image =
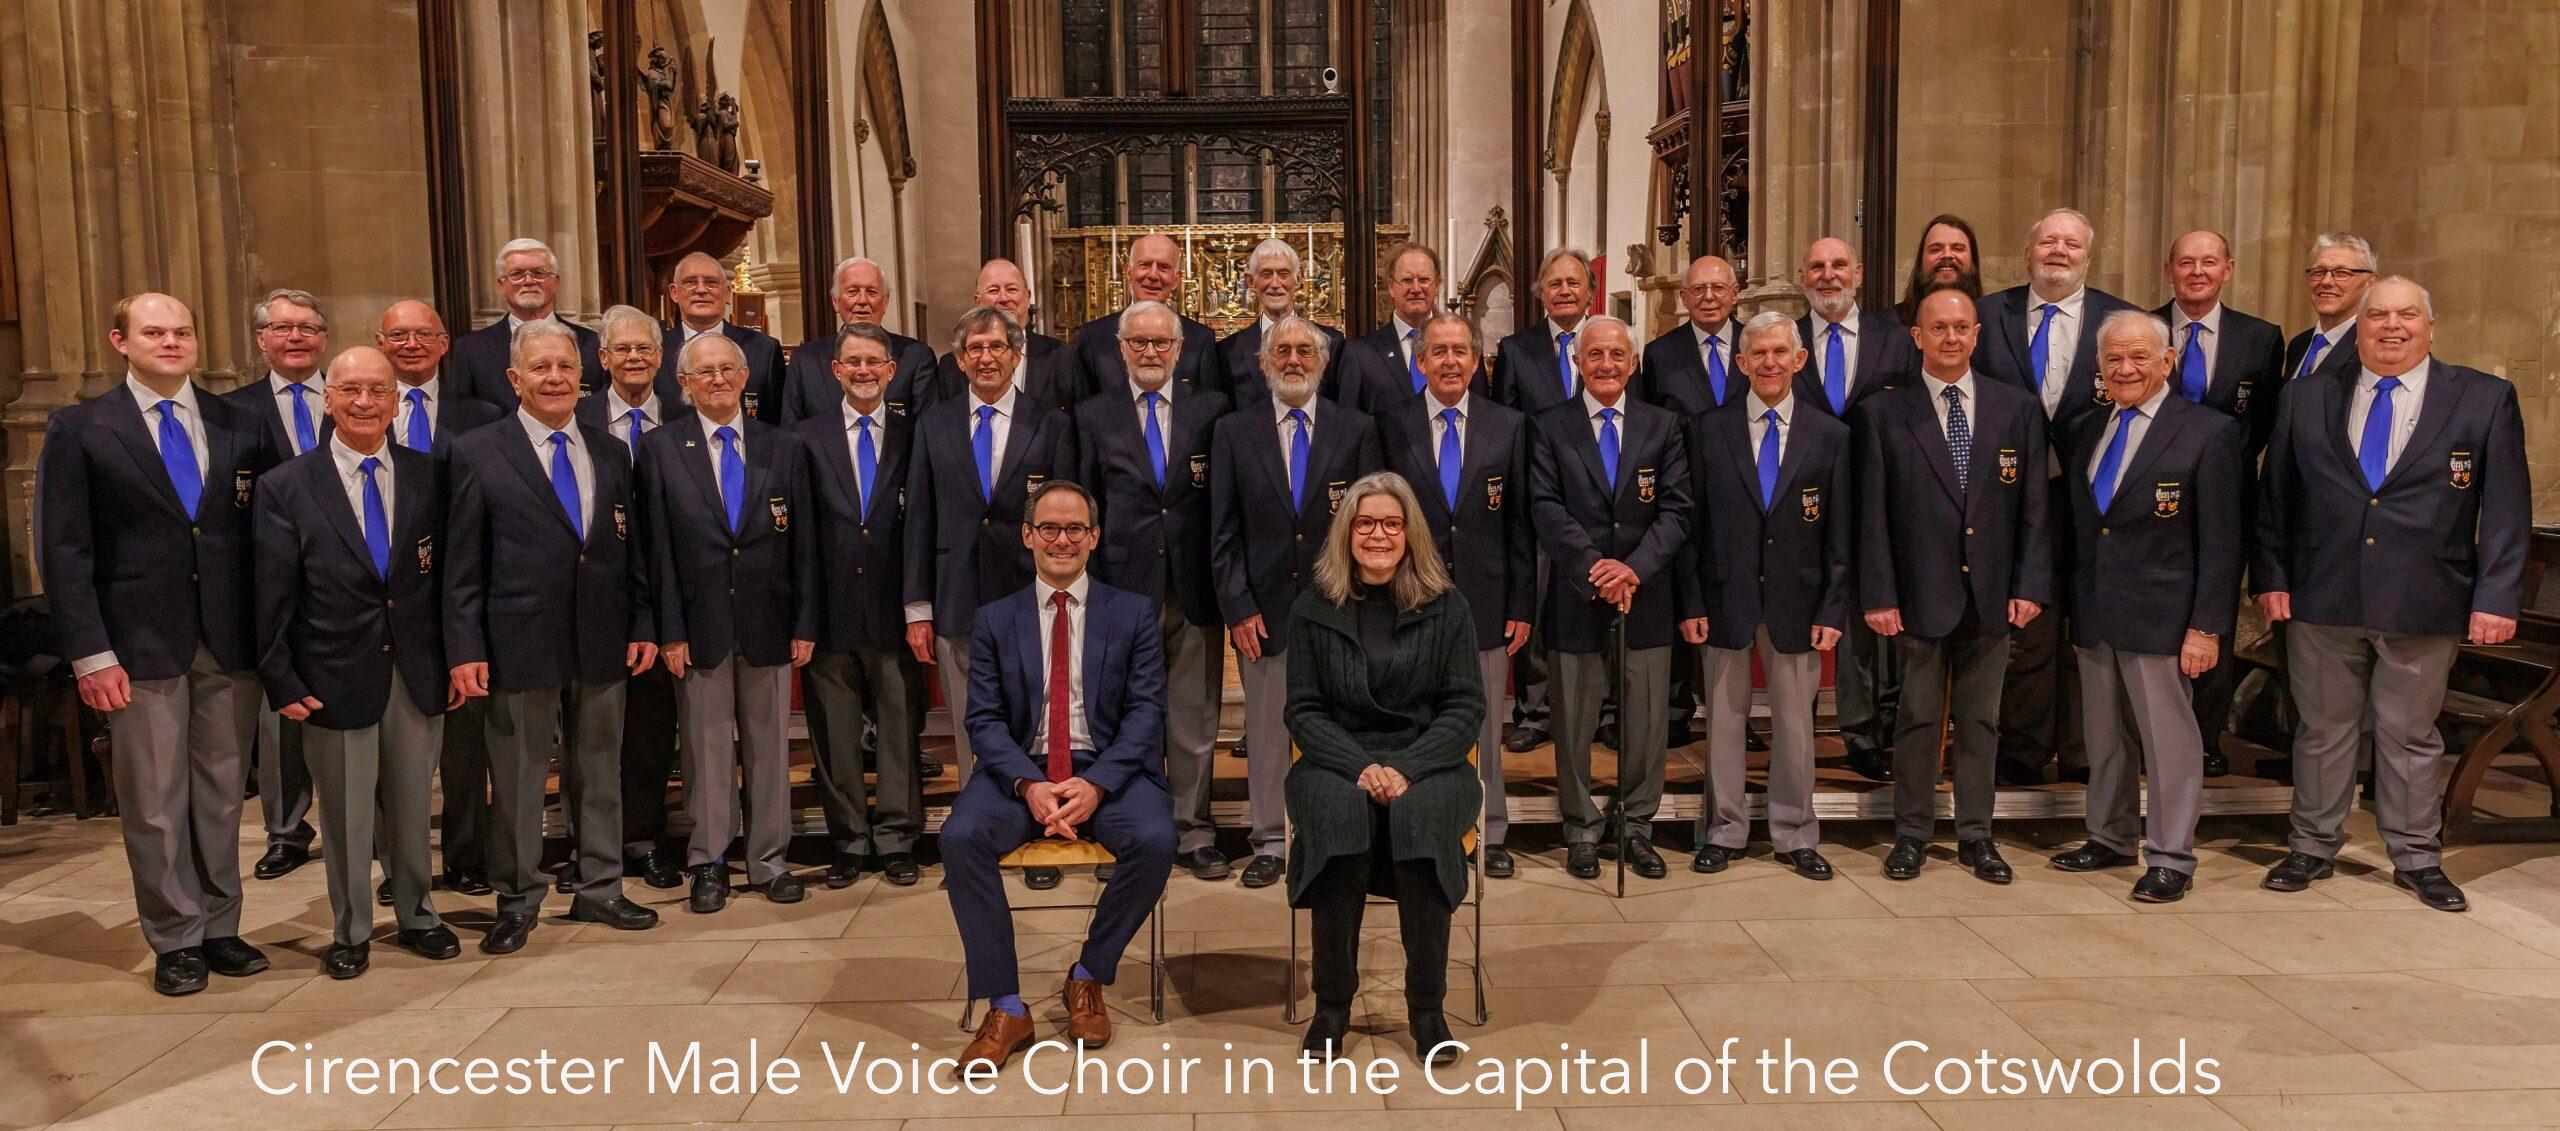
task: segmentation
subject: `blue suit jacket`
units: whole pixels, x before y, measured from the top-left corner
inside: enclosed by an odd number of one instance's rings
[[[1998,380],[2038,397],[2038,379],[2031,363],[2035,300],[2029,287],[2022,285],[1984,296],[1976,303],[1979,332],[1971,361],[1975,374]],[[2084,290],[2078,336],[2063,389],[2049,422],[2046,439],[2050,442],[2107,403],[2097,370],[2099,327],[2111,312],[2138,309],[2124,300],[2090,286]]]
[[[750,370],[742,392],[742,409],[744,414],[769,424],[780,423],[783,413],[784,356],[779,342],[764,332],[723,321],[719,330],[738,346]],[[686,339],[686,328],[681,323],[662,326],[660,370],[654,388],[663,405],[672,407],[684,404],[684,392],[677,374],[680,351]]]
[[[751,665],[770,668],[789,664],[792,640],[817,640],[819,611],[815,524],[808,486],[809,456],[798,435],[747,415],[741,408],[745,471],[739,529],[733,533],[712,473],[713,444],[698,413],[644,434],[637,466],[637,490],[645,516],[657,635],[662,644],[687,643],[695,665],[708,668],[739,654]]]
[[[458,438],[449,457],[445,613],[447,660],[454,665],[488,662],[490,687],[495,692],[548,689],[574,681],[606,682],[627,677],[626,645],[657,642],[644,556],[645,540],[629,455],[621,441],[593,426],[577,424],[594,469],[594,495],[581,539],[553,492],[545,462],[538,459],[524,429],[510,417]]]
[[[1087,727],[1095,756],[1077,772],[1108,796],[1117,796],[1132,777],[1145,777],[1163,788],[1162,749],[1165,702],[1164,663],[1155,607],[1147,598],[1096,582],[1089,582],[1083,640],[1082,681]],[[1047,641],[1041,638],[1038,608],[1043,584],[1037,581],[980,609],[972,634],[967,729],[980,773],[989,773],[1011,793],[1017,780],[1046,780],[1046,752],[1029,750],[1047,704]]]
[[[327,443],[281,465],[260,481],[255,503],[261,673],[270,707],[279,708],[311,695],[324,705],[310,717],[311,726],[350,731],[378,724],[391,694],[405,693],[421,713],[431,717],[443,713],[448,676],[441,621],[445,462],[390,442],[381,456],[390,464],[393,500],[388,520],[389,575],[378,573],[366,546],[361,519],[344,491],[333,452]]]

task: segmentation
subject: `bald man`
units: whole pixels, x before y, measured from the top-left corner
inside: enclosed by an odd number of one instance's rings
[[[1089,395],[1083,370],[1072,351],[1059,339],[1027,329],[1032,323],[1034,298],[1020,268],[1009,259],[988,259],[979,270],[973,292],[973,305],[1002,310],[1025,328],[1025,345],[1014,371],[1013,387],[1057,406],[1073,406]],[[947,352],[938,358],[935,383],[935,399],[956,398],[968,390],[968,380],[958,355]]]
[[[1180,245],[1162,233],[1150,233],[1129,244],[1124,272],[1128,302],[1149,301],[1162,302],[1180,313],[1184,257]],[[1119,342],[1119,325],[1126,307],[1081,325],[1073,342],[1085,389],[1125,388],[1129,378]],[[1206,325],[1183,315],[1180,319],[1182,346],[1173,378],[1197,389],[1233,394],[1234,378],[1225,368],[1218,349],[1216,332]]]
[[[782,415],[783,354],[779,341],[759,330],[729,322],[733,292],[728,275],[716,258],[696,251],[678,262],[667,286],[670,307],[678,313],[678,321],[663,328],[656,391],[663,404],[685,404],[676,366],[684,344],[703,334],[717,333],[735,342],[750,372],[739,401],[744,415],[769,423],[778,423]]]
[[[1684,275],[1680,298],[1688,317],[1683,325],[1653,339],[1645,348],[1635,390],[1649,403],[1673,409],[1683,420],[1731,401],[1749,383],[1738,368],[1738,326],[1731,321],[1741,289],[1730,264],[1718,257],[1704,256],[1693,261]]]
[[[890,311],[890,286],[879,263],[857,255],[843,260],[836,266],[829,298],[840,330],[807,340],[793,349],[783,391],[782,424],[810,418],[838,416],[844,395],[832,369],[843,327],[862,323],[885,328]],[[896,368],[884,395],[890,412],[915,414],[934,399],[934,352],[920,340],[888,332]]]

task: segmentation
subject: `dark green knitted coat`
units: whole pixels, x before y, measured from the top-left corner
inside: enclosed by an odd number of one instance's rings
[[[1333,856],[1371,853],[1372,801],[1355,780],[1371,764],[1394,768],[1409,780],[1409,789],[1388,806],[1393,855],[1398,860],[1430,859],[1453,907],[1465,899],[1469,871],[1461,841],[1483,811],[1479,775],[1468,759],[1487,709],[1470,611],[1455,589],[1417,609],[1396,614],[1384,677],[1374,679],[1360,637],[1357,613],[1309,588],[1295,601],[1288,647],[1286,725],[1299,753],[1287,779],[1286,804],[1294,830],[1288,865],[1290,902],[1301,907],[1309,884]]]

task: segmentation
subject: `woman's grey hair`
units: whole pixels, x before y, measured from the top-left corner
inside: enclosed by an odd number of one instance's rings
[[[2101,343],[2113,338],[2129,334],[2139,334],[2148,338],[2164,357],[2170,349],[2170,330],[2164,321],[2146,310],[2116,310],[2105,316],[2100,325],[2097,340]]]
[[[505,262],[509,256],[523,252],[538,252],[545,257],[547,270],[557,274],[559,269],[557,254],[542,241],[528,237],[520,237],[509,241],[500,248],[495,259],[495,270],[502,275],[506,270]]]
[[[1369,474],[1352,483],[1336,510],[1314,571],[1314,586],[1323,597],[1339,606],[1350,602],[1361,578],[1354,554],[1352,525],[1364,499],[1376,495],[1386,495],[1396,500],[1405,524],[1404,551],[1388,586],[1399,610],[1411,611],[1439,598],[1453,588],[1447,569],[1424,522],[1419,501],[1409,482],[1396,472],[1382,471]]]
[[[277,288],[270,291],[252,306],[252,332],[263,330],[274,321],[271,307],[280,301],[304,307],[312,311],[321,330],[325,333],[330,329],[328,316],[317,298],[309,292],[291,288]]]
[[[1331,363],[1331,340],[1312,322],[1293,314],[1277,321],[1263,336],[1256,353],[1256,361],[1267,369],[1273,358],[1273,349],[1284,332],[1302,333],[1311,340],[1316,354],[1314,369],[1320,373]]]
[[[971,307],[961,318],[953,331],[951,352],[958,356],[970,335],[998,326],[1002,328],[1012,349],[1019,353],[1025,346],[1026,334],[1021,324],[1010,314],[999,308],[988,306]]]
[[[1285,241],[1275,237],[1262,239],[1254,248],[1248,260],[1248,274],[1257,271],[1266,258],[1276,258],[1284,260],[1293,275],[1299,273],[1303,265],[1298,252]]]
[[[568,327],[555,318],[544,318],[524,322],[510,335],[509,362],[511,369],[523,370],[526,353],[535,343],[551,340],[561,340],[569,343],[573,357],[577,354],[577,339]]]
[[[1768,310],[1755,315],[1744,324],[1737,345],[1744,350],[1749,349],[1754,339],[1762,335],[1783,332],[1791,349],[1802,350],[1804,346],[1796,321],[1779,311]]]
[[[634,333],[646,344],[652,347],[661,347],[661,327],[654,319],[636,307],[625,304],[618,304],[606,310],[601,319],[599,329],[601,344],[610,344],[620,331]],[[724,335],[701,335],[701,337],[712,337]]]
[[[2363,270],[2378,273],[2379,267],[2378,260],[2369,243],[2361,237],[2349,232],[2331,232],[2318,235],[2311,246],[2308,262],[2316,263],[2322,252],[2331,248],[2343,248],[2353,252],[2361,259]]]

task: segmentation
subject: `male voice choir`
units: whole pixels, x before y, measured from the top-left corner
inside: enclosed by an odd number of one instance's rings
[[[393,909],[396,945],[432,960],[459,953],[429,888],[496,897],[484,952],[523,948],[555,884],[574,919],[639,931],[658,917],[623,894],[626,869],[716,914],[737,882],[779,904],[807,897],[789,847],[788,712],[798,676],[830,847],[822,884],[918,883],[927,672],[952,712],[960,787],[938,844],[973,995],[991,1006],[964,1060],[999,1065],[1031,1039],[998,862],[1034,837],[1096,840],[1116,860],[1064,992],[1070,1038],[1108,1041],[1103,992],[1174,868],[1286,892],[1314,915],[1315,1053],[1345,1036],[1365,899],[1397,898],[1417,1051],[1438,1048],[1449,922],[1473,871],[1510,877],[1502,758],[1553,738],[1567,872],[1592,877],[1608,840],[1639,877],[1665,875],[1655,833],[1667,746],[1703,701],[1708,785],[1690,868],[1717,873],[1745,849],[1754,667],[1769,703],[1766,811],[1776,862],[1813,881],[1831,878],[1812,807],[1815,693],[1829,652],[1850,768],[1893,786],[1892,879],[1923,869],[1941,776],[1952,778],[1956,864],[1991,884],[2011,881],[1990,825],[1996,785],[2086,775],[2088,840],[2050,860],[2070,872],[2143,865],[2132,898],[2174,902],[2191,884],[2200,796],[2231,701],[2230,636],[2244,591],[2278,628],[2296,723],[2291,849],[2262,883],[2294,892],[2331,873],[2369,730],[2377,821],[2399,884],[2430,908],[2464,909],[2438,855],[2442,746],[2434,720],[2456,647],[2514,633],[2531,513],[2521,417],[2508,382],[2434,357],[2432,301],[2352,234],[2320,236],[2304,271],[2318,323],[2293,336],[2221,303],[2234,258],[2219,234],[2190,232],[2168,250],[2170,301],[2150,311],[2086,286],[2092,227],[2062,208],[2027,233],[2028,284],[1981,295],[1971,227],[1945,215],[1925,229],[1900,307],[1861,309],[1862,264],[1841,239],[1815,240],[1800,265],[1806,314],[1740,316],[1731,266],[1700,258],[1683,277],[1684,324],[1648,343],[1596,307],[1590,258],[1558,248],[1532,280],[1543,317],[1491,348],[1446,310],[1438,254],[1410,244],[1390,256],[1387,324],[1353,341],[1297,312],[1298,256],[1274,239],[1250,258],[1259,318],[1223,340],[1179,312],[1180,250],[1161,234],[1128,246],[1129,303],[1064,342],[1026,331],[1023,273],[989,260],[945,353],[880,328],[890,290],[870,260],[843,261],[831,297],[841,329],[793,349],[729,321],[725,273],[699,254],[672,273],[673,326],[616,306],[594,331],[560,320],[552,251],[517,239],[496,258],[506,318],[456,338],[423,302],[393,304],[367,345],[337,353],[319,300],[277,289],[250,312],[267,377],[221,396],[198,387],[196,316],[163,293],[118,303],[107,339],[129,364],[121,386],[52,416],[40,460],[42,572],[84,702],[109,716],[125,842],[158,991],[183,995],[268,965],[240,936],[239,812],[253,761],[267,826],[261,880],[309,861],[316,813],[334,919],[326,973],[363,974],[377,901]],[[1227,650],[1240,659],[1250,818],[1241,862],[1219,852],[1209,796]],[[544,868],[546,784],[557,760],[569,854]],[[665,787],[680,755],[690,835],[670,843]],[[431,871],[429,804],[442,775],[441,877]],[[1596,784],[1594,743],[1619,752]]]

